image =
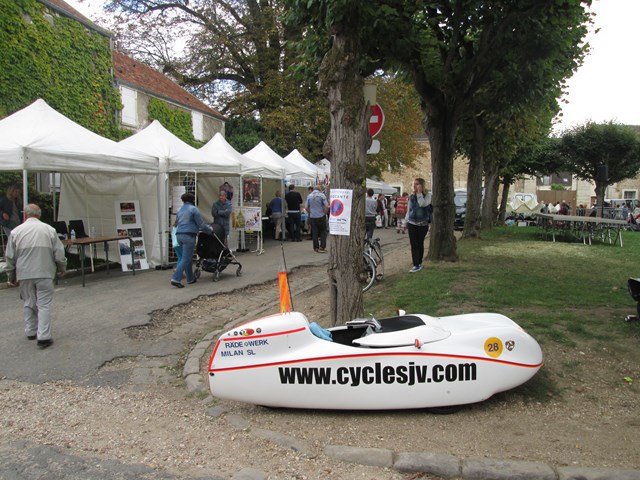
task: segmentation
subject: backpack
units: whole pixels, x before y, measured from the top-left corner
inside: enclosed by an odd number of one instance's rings
[[[407,211],[408,201],[408,197],[402,197],[397,200],[396,204],[395,213],[397,217],[403,217],[406,215]]]

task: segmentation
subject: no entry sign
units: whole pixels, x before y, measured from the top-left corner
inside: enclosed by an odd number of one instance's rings
[[[372,137],[377,136],[380,132],[384,124],[385,117],[382,109],[379,104],[375,104],[371,106],[371,116],[369,124],[369,130]]]

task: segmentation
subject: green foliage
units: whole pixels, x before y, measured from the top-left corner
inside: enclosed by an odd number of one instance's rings
[[[302,25],[284,26],[281,20],[285,1],[261,2],[212,2],[208,0],[191,0],[187,2],[167,2],[163,0],[110,0],[109,4],[119,17],[119,23],[113,26],[121,42],[140,52],[141,59],[176,78],[180,84],[218,108],[227,117],[253,117],[261,119],[262,133],[260,138],[282,156],[296,148],[311,161],[320,158],[323,144],[327,136],[329,120],[322,98],[317,95],[317,80],[291,76],[290,66],[301,65],[294,56],[293,42],[302,35]],[[177,32],[189,39],[178,57],[171,56],[166,40]]]
[[[113,86],[111,74],[112,64],[109,38],[85,27],[75,20],[52,13],[36,0],[0,0],[0,46],[0,86],[0,117],[10,114],[28,105],[41,97],[54,108],[79,124],[103,136],[118,139],[121,135],[115,125],[116,112],[121,106],[118,92]]]
[[[550,190],[555,191],[564,191],[565,189],[565,187],[561,184],[551,184],[550,186]]]
[[[201,146],[200,142],[196,141],[193,136],[193,132],[192,119],[190,113],[179,109],[170,107],[166,102],[155,98],[150,98],[148,106],[148,110],[149,120],[157,120],[169,131],[185,142],[195,147]]]
[[[601,124],[589,123],[577,127],[563,134],[559,148],[561,153],[567,158],[567,168],[582,180],[596,180],[599,165],[608,165],[608,185],[625,179],[635,177],[640,171],[640,137],[633,128],[611,122]]]
[[[263,139],[263,128],[259,121],[253,118],[247,117],[233,117],[228,119],[225,126],[226,139],[232,147],[236,149],[239,153],[244,153],[250,150],[258,144]]]
[[[367,156],[367,177],[381,177],[385,171],[399,172],[414,165],[419,152],[419,147],[414,137],[421,132],[423,115],[420,106],[420,102],[413,86],[399,76],[382,76],[375,79],[377,86],[377,101],[383,108],[385,115],[385,122],[384,127],[377,138],[381,145],[380,154]]]

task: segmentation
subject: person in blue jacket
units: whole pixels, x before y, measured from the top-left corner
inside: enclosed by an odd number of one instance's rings
[[[193,284],[198,280],[194,277],[192,265],[192,258],[196,243],[197,235],[199,231],[204,231],[212,233],[211,227],[204,222],[199,210],[195,205],[195,196],[191,193],[186,193],[181,196],[184,205],[178,210],[176,217],[176,238],[179,244],[182,248],[182,257],[178,263],[171,279],[171,285],[178,288],[183,288],[184,286],[181,281],[184,273],[186,277],[187,284]]]

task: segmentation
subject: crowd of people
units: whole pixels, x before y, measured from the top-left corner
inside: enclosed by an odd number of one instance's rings
[[[8,240],[5,254],[8,283],[10,287],[19,287],[24,311],[25,333],[28,339],[37,340],[38,347],[45,348],[53,343],[51,323],[55,276],[64,276],[66,266],[65,249],[55,229],[40,220],[42,213],[38,205],[28,204],[23,211],[21,189],[13,184],[0,200],[0,224]],[[428,231],[432,213],[431,200],[423,179],[418,178],[414,181],[412,194],[374,197],[374,190],[368,189],[365,205],[366,237],[371,238],[375,228],[396,227],[398,233],[408,232],[412,255],[412,273],[421,270],[424,253],[424,241]],[[285,230],[290,241],[300,242],[304,231],[309,230],[314,253],[327,253],[329,203],[323,184],[310,187],[305,201],[294,185],[290,184],[284,199],[278,190],[268,205],[275,232],[275,238],[285,239]],[[171,234],[173,247],[177,257],[177,263],[170,280],[172,287],[181,288],[197,282],[192,263],[198,232],[213,233],[213,227],[205,222],[195,202],[194,192],[186,191],[181,197],[183,204],[177,212]],[[223,245],[228,245],[232,214],[233,187],[226,182],[220,187],[218,197],[211,207],[212,222],[221,226],[224,232]]]

